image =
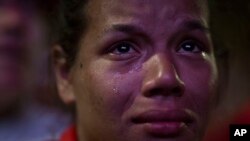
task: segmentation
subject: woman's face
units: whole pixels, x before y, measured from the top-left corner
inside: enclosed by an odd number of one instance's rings
[[[196,0],[107,0],[98,0],[90,2],[87,6],[88,27],[80,42],[80,47],[76,57],[76,61],[68,74],[61,71],[59,84],[59,88],[64,100],[75,102],[77,110],[77,121],[78,134],[80,141],[191,141],[198,140],[202,133],[208,116],[211,101],[215,93],[217,77],[217,70],[213,53],[213,49],[209,35],[207,24],[207,14],[204,6]]]

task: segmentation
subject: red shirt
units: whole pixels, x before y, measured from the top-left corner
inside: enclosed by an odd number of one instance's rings
[[[248,104],[241,107],[241,109],[235,115],[233,118],[228,120],[223,123],[219,123],[215,126],[209,131],[208,132],[205,137],[203,141],[229,141],[229,125],[232,124],[250,124],[250,104]]]
[[[77,141],[76,129],[75,125],[73,125],[71,126],[64,131],[60,139],[60,141]]]

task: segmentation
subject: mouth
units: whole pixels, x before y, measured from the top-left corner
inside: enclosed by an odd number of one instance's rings
[[[153,136],[162,137],[172,137],[180,135],[180,134],[186,130],[188,130],[189,126],[195,121],[195,119],[191,114],[184,110],[169,110],[165,111],[161,110],[151,110],[142,113],[132,118],[132,122],[136,125],[138,125],[142,127],[145,132]]]

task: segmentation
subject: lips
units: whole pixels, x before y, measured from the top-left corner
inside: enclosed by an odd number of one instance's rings
[[[166,110],[168,111],[160,110],[151,110],[142,113],[132,118],[132,122],[136,125],[142,126],[144,131],[149,134],[154,135],[152,136],[167,137],[176,136],[182,133],[190,124],[194,122],[194,117],[190,114],[184,110]]]

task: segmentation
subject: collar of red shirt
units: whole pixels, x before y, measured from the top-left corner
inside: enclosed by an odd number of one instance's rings
[[[77,141],[76,129],[75,125],[72,125],[64,131],[60,139],[60,141]]]

